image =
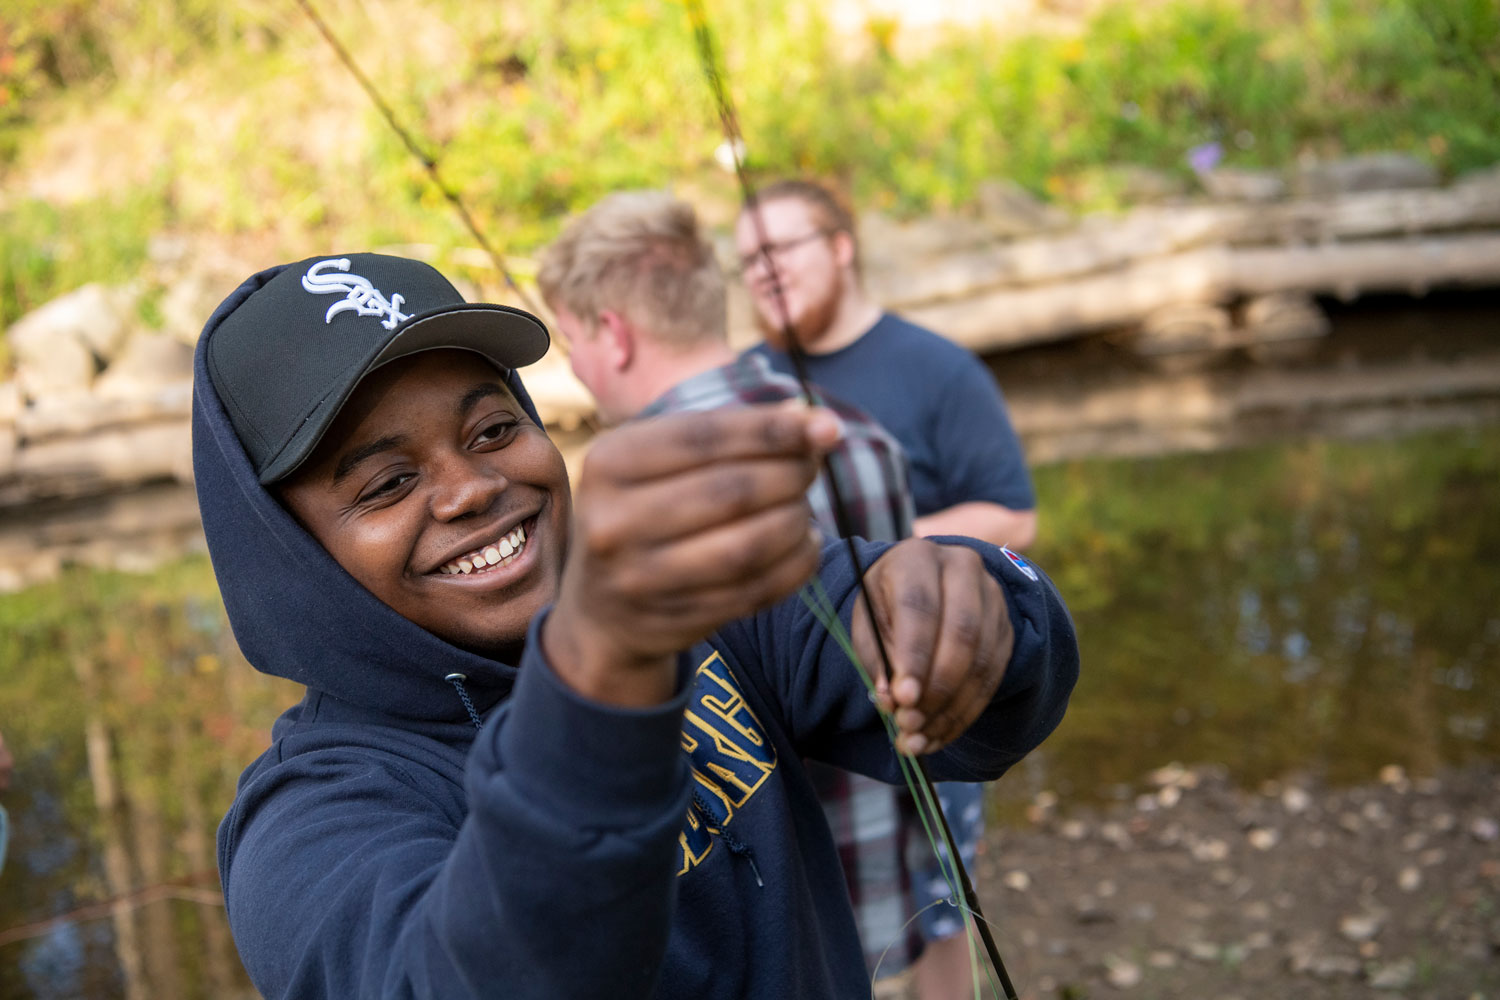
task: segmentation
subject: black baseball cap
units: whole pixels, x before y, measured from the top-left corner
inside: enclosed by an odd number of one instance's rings
[[[310,455],[359,381],[372,370],[399,357],[437,348],[460,348],[477,352],[506,372],[535,362],[545,354],[551,340],[543,322],[525,311],[497,304],[468,303],[435,268],[415,260],[368,252],[312,258],[284,266],[207,332],[206,361],[210,378],[263,485],[288,476]]]

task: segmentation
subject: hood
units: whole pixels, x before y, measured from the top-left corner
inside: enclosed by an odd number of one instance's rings
[[[208,375],[205,345],[225,315],[287,266],[281,264],[248,278],[221,304],[205,326],[195,353],[192,423],[192,448],[196,491],[212,564],[235,638],[248,661],[260,671],[288,679],[360,707],[403,718],[437,721],[466,720],[465,709],[445,677],[454,672],[465,674],[467,691],[482,711],[509,692],[516,668],[456,647],[403,618],[354,580],[260,483]],[[539,427],[542,422],[518,375],[512,370],[505,383]]]

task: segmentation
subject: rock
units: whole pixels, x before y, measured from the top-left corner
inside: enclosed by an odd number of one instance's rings
[[[1320,197],[1366,191],[1431,188],[1439,186],[1441,178],[1435,167],[1414,157],[1396,153],[1382,153],[1357,156],[1324,163],[1313,163],[1298,170],[1295,186],[1299,194],[1310,197]]]
[[[1101,838],[1121,849],[1126,849],[1132,846],[1132,840],[1124,825],[1116,821],[1108,821],[1100,825],[1099,831]]]
[[[1026,871],[1014,870],[1004,874],[1002,881],[1006,887],[1019,892],[1026,892],[1031,886],[1031,877]]]
[[[1353,956],[1330,954],[1295,954],[1291,960],[1290,967],[1294,973],[1300,973],[1323,979],[1357,976],[1362,968],[1360,961]]]
[[[1105,184],[1115,188],[1123,201],[1132,205],[1166,202],[1181,198],[1188,193],[1188,184],[1174,173],[1134,164],[1122,164],[1104,169],[1107,175]]]
[[[1147,964],[1153,968],[1162,969],[1171,969],[1176,967],[1178,963],[1178,957],[1176,953],[1170,950],[1158,949],[1150,952],[1147,957]]]
[[[1310,794],[1302,788],[1294,786],[1288,786],[1282,793],[1281,798],[1282,806],[1289,814],[1298,815],[1306,811],[1311,804],[1312,798]]]
[[[1286,195],[1287,185],[1280,175],[1272,171],[1253,170],[1240,168],[1220,167],[1199,174],[1199,180],[1208,194],[1218,200],[1261,203],[1279,200]]]
[[[1494,818],[1487,816],[1477,816],[1468,825],[1469,832],[1474,839],[1482,843],[1490,843],[1500,838],[1500,825]]]
[[[1174,785],[1170,785],[1160,789],[1157,794],[1157,800],[1163,808],[1171,808],[1178,804],[1182,797],[1182,792],[1180,786]]]
[[[159,303],[162,320],[162,332],[180,342],[190,346],[195,344],[206,321],[219,303],[231,289],[223,287],[201,274],[190,273],[168,285]]]
[[[1420,850],[1427,845],[1427,834],[1419,830],[1407,834],[1402,837],[1401,844],[1401,848],[1404,852],[1413,853]]]
[[[1432,848],[1422,852],[1418,857],[1418,863],[1424,867],[1432,867],[1440,865],[1446,860],[1447,856],[1446,851],[1441,848]]]
[[[1085,895],[1076,900],[1073,907],[1073,915],[1076,922],[1083,925],[1093,924],[1114,923],[1116,918],[1113,912],[1101,906],[1094,897]]]
[[[1253,932],[1247,936],[1242,947],[1248,951],[1267,949],[1273,945],[1273,938],[1270,932],[1262,930]]]
[[[148,399],[192,381],[193,348],[165,334],[143,334],[130,338],[117,359],[97,379],[94,386],[94,395],[106,399]]]
[[[1062,823],[1059,829],[1059,833],[1064,839],[1076,842],[1084,840],[1088,835],[1088,827],[1082,820],[1070,819]]]
[[[1408,958],[1398,960],[1378,967],[1369,974],[1369,983],[1372,988],[1382,990],[1403,990],[1412,984],[1416,974],[1416,962]]]
[[[1143,973],[1139,966],[1127,960],[1113,956],[1106,956],[1104,961],[1106,965],[1106,978],[1110,985],[1121,990],[1130,989],[1140,984],[1143,978]]]
[[[46,344],[40,343],[33,334],[28,334],[29,342],[16,352],[16,383],[23,399],[30,404],[40,400],[86,399],[97,370],[97,362],[93,354],[83,342],[67,335],[59,335]]]
[[[1245,904],[1242,912],[1247,919],[1258,921],[1265,921],[1271,918],[1272,914],[1271,905],[1262,900],[1256,900]]]
[[[1229,856],[1229,844],[1223,840],[1216,838],[1207,838],[1193,841],[1190,845],[1190,851],[1194,859],[1203,862],[1215,862],[1222,861]]]
[[[1261,851],[1268,851],[1277,845],[1281,837],[1277,830],[1268,828],[1253,828],[1247,833],[1247,838],[1252,847]]]
[[[1403,792],[1409,789],[1410,785],[1404,769],[1400,765],[1390,764],[1381,768],[1379,772],[1379,779],[1381,783]]]
[[[1421,870],[1414,866],[1406,866],[1398,873],[1397,884],[1400,889],[1405,892],[1414,892],[1422,885],[1422,879]]]
[[[979,183],[977,191],[977,200],[981,217],[987,226],[998,236],[1017,236],[1057,229],[1067,225],[1071,219],[1065,211],[1044,202],[1020,185],[1007,179],[994,179]]]
[[[1180,785],[1183,779],[1188,773],[1182,764],[1176,761],[1150,772],[1148,776],[1150,783],[1159,787]]]
[[[19,363],[33,360],[37,351],[50,351],[63,339],[75,340],[103,364],[110,361],[129,333],[133,322],[135,293],[128,289],[112,289],[97,283],[91,283],[50,301],[22,317],[9,329],[8,336]]]
[[[918,262],[950,254],[962,250],[993,246],[994,234],[988,226],[979,220],[952,215],[932,216],[906,221],[895,219],[877,212],[867,212],[860,215],[858,225],[862,258],[870,275],[871,284],[879,286],[879,278],[873,272],[884,270],[910,271]]]
[[[1452,814],[1445,811],[1434,816],[1430,822],[1430,827],[1432,831],[1439,833],[1444,833],[1450,831],[1456,826],[1457,822],[1456,817]]]
[[[1339,923],[1339,930],[1341,935],[1348,940],[1357,942],[1370,940],[1378,934],[1384,922],[1384,916],[1368,912],[1359,914],[1350,914],[1343,917]]]
[[[1187,952],[1189,956],[1198,961],[1205,962],[1218,962],[1222,954],[1222,948],[1216,943],[1198,940],[1189,942],[1187,946]]]
[[[1358,974],[1361,968],[1359,961],[1354,956],[1326,955],[1315,957],[1308,967],[1311,974],[1320,978],[1335,978],[1345,976],[1354,976]]]

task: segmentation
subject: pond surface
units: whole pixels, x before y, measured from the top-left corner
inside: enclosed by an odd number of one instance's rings
[[[1219,764],[1246,786],[1291,772],[1313,773],[1333,783],[1365,782],[1392,762],[1417,775],[1500,755],[1500,429],[1358,444],[1310,442],[1224,454],[1125,462],[1076,462],[1038,470],[1044,540],[1033,553],[1069,599],[1081,636],[1085,672],[1066,721],[1047,744],[993,789],[1000,813],[1046,788],[1068,805],[1128,795],[1149,770],[1172,761]],[[0,885],[0,998],[229,998],[253,996],[238,965],[217,897],[212,835],[242,766],[263,748],[270,720],[297,692],[250,671],[234,649],[206,561],[194,557],[146,576],[74,571],[56,582],[0,598],[0,728],[17,759],[13,788],[3,797],[14,831]]]

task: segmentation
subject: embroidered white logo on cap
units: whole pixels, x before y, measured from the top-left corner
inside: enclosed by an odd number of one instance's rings
[[[396,293],[389,300],[377,290],[369,280],[359,275],[324,273],[325,269],[333,268],[346,273],[352,264],[348,258],[321,260],[311,266],[302,279],[302,285],[307,291],[317,294],[345,293],[345,298],[333,304],[325,315],[325,323],[331,323],[334,316],[350,309],[363,316],[386,316],[381,325],[393,331],[397,325],[411,316],[399,311],[405,297]]]

